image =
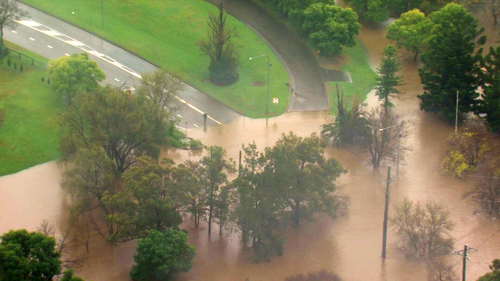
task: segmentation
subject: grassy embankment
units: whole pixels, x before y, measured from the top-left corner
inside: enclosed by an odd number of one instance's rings
[[[56,121],[57,113],[62,107],[57,96],[52,94],[50,86],[41,82],[41,77],[46,76],[46,69],[42,67],[31,67],[31,61],[24,57],[19,61],[15,55],[11,60],[11,66],[6,65],[8,61],[6,57],[0,67],[0,114],[3,118],[0,122],[0,176],[17,172],[32,166],[56,159],[60,156],[58,149],[59,126]],[[32,57],[41,63],[48,63],[48,59],[42,57],[11,43],[7,42],[5,46]],[[21,62],[23,66],[23,74],[19,69]],[[17,69],[13,68],[16,63]]]
[[[330,103],[329,106],[330,114],[336,114],[337,112],[336,104],[337,100],[336,93],[336,84],[343,89],[345,101],[350,104],[355,95],[357,96],[359,101],[363,102],[366,98],[368,94],[375,86],[375,78],[377,74],[371,69],[364,50],[359,41],[357,41],[357,45],[351,48],[344,50],[342,55],[345,62],[340,68],[336,67],[334,69],[350,72],[352,83],[335,81],[327,82],[327,89]],[[281,16],[280,12],[277,7],[264,1],[254,0],[252,1],[269,12],[273,16],[281,20],[281,22],[287,25],[289,29],[293,29],[292,25]],[[316,50],[307,42],[306,43],[315,55],[317,50]],[[319,59],[326,62],[332,59],[322,57]]]
[[[111,0],[104,1],[104,28],[101,24],[101,0],[22,0],[27,3],[101,36],[180,76],[189,83],[235,110],[252,118],[265,117],[266,85],[253,86],[254,82],[267,81],[267,69],[265,59],[250,62],[249,57],[265,54],[269,55],[273,66],[271,73],[270,98],[277,97],[280,101],[279,105],[270,107],[271,115],[278,115],[284,112],[288,104],[289,98],[288,89],[286,85],[289,81],[285,68],[265,43],[249,28],[234,18],[229,17],[230,24],[237,27],[240,37],[235,39],[234,43],[240,55],[239,80],[236,84],[226,87],[218,87],[207,81],[209,58],[201,54],[196,42],[207,35],[207,21],[209,12],[215,12],[217,8],[201,0],[139,0],[133,1]]]

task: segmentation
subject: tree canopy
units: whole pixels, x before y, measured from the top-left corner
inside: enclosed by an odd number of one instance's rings
[[[11,26],[11,27],[17,25],[16,21],[27,15],[25,11],[20,9],[17,0],[2,0],[0,3],[0,47],[4,47],[3,39],[4,31],[4,27]]]
[[[137,253],[134,257],[135,264],[130,271],[130,277],[135,281],[139,281],[172,280],[174,275],[177,273],[189,271],[192,267],[192,260],[195,254],[195,248],[188,244],[187,234],[179,230],[167,229],[164,231],[151,230],[148,234],[146,238],[140,239],[137,245]]]
[[[415,53],[414,61],[416,61],[419,53],[421,53],[424,48],[425,42],[429,35],[432,27],[432,23],[430,19],[426,18],[424,13],[417,9],[412,10],[402,14],[400,18],[396,20],[387,27],[387,38],[392,41],[396,42],[398,48],[404,47],[407,50]]]
[[[61,267],[60,253],[55,249],[56,243],[53,237],[49,237],[37,232],[29,232],[23,229],[6,233],[0,237],[0,279],[7,281],[30,280],[42,280],[49,281],[56,275],[60,273]]]
[[[478,281],[500,281],[500,261],[499,259],[495,259],[489,267],[491,270],[491,272],[489,272],[479,278]]]
[[[63,98],[68,105],[71,105],[72,101],[76,94],[96,91],[98,88],[98,82],[105,80],[105,74],[98,66],[96,62],[90,61],[87,53],[77,54],[75,53],[70,56],[63,56],[57,59],[50,61],[48,70],[51,80],[52,89]]]
[[[345,9],[337,6],[321,3],[317,3],[309,6],[303,13],[303,21],[301,31],[306,34],[311,42],[323,55],[330,56],[341,54],[343,47],[353,47],[356,43],[354,36],[358,34],[358,30],[361,26],[358,22],[357,14],[350,8]]]

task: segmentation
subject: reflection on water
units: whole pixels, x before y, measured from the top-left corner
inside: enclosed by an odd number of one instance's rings
[[[340,178],[339,184],[351,198],[350,214],[335,221],[323,215],[316,216],[314,222],[304,223],[299,227],[290,227],[284,231],[286,239],[284,255],[273,259],[271,263],[253,264],[249,258],[251,254],[240,246],[238,236],[234,234],[220,238],[216,235],[208,240],[205,224],[194,230],[192,221],[186,220],[183,227],[189,231],[190,242],[197,248],[193,269],[188,273],[180,275],[179,280],[282,280],[285,276],[324,269],[336,272],[345,280],[425,280],[427,276],[426,265],[422,262],[408,261],[391,246],[397,239],[390,231],[388,253],[385,262],[380,259],[381,250],[384,191],[382,183],[385,179],[386,165],[375,171],[363,160],[365,155],[355,150],[343,150],[328,148],[325,154],[339,159],[350,172]],[[413,149],[400,169],[400,179],[392,184],[391,201],[393,203],[407,196],[415,200],[433,200],[445,204],[451,212],[451,217],[457,226],[452,233],[456,240],[456,249],[462,249],[464,244],[480,249],[471,255],[467,270],[467,279],[474,280],[488,270],[489,263],[498,256],[500,248],[499,224],[480,215],[474,215],[474,206],[472,202],[462,199],[462,194],[475,184],[474,180],[464,181],[453,179],[440,171],[440,164],[444,151],[446,138],[452,133],[453,127],[433,117],[419,111],[417,95],[422,91],[412,54],[402,52],[404,84],[401,88],[402,93],[395,101],[398,110],[410,124],[411,134],[409,143]],[[0,232],[21,228],[34,230],[44,218],[59,226],[64,226],[67,219],[68,203],[59,185],[61,173],[56,164],[52,162],[12,175],[0,178]],[[305,113],[289,113],[267,121],[242,118],[228,125],[210,128],[205,132],[201,129],[190,131],[189,136],[200,139],[205,145],[220,145],[227,149],[229,158],[237,159],[241,145],[254,141],[262,149],[267,146],[272,146],[282,133],[293,131],[302,136],[319,131],[319,127],[327,117],[325,113],[309,112]],[[128,273],[133,263],[135,241],[113,247],[106,244],[98,236],[91,239],[90,254],[86,254],[84,249],[75,250],[74,255],[87,258],[79,272],[87,280],[128,280]],[[373,68],[379,66],[381,49],[388,44],[383,38],[384,32],[381,28],[363,28],[361,41],[366,48]],[[164,154],[178,161],[183,161],[189,157],[186,151],[177,151]],[[449,260],[456,265],[454,269],[461,272],[461,256],[449,255]],[[372,94],[367,103],[372,106],[377,103]]]

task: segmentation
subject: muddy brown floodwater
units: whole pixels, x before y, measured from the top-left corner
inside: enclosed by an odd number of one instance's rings
[[[241,248],[237,234],[219,237],[215,227],[212,239],[208,239],[205,224],[196,230],[188,219],[182,226],[189,231],[189,240],[197,248],[193,269],[188,273],[179,275],[177,280],[283,280],[285,276],[324,269],[337,273],[345,280],[427,280],[427,268],[425,263],[407,260],[391,246],[397,239],[390,231],[388,235],[388,253],[385,262],[380,258],[384,201],[384,188],[382,184],[386,174],[386,165],[375,171],[366,164],[366,155],[359,152],[329,148],[325,150],[328,157],[336,157],[350,171],[337,182],[351,198],[350,213],[346,216],[334,220],[322,215],[316,216],[314,222],[305,222],[299,227],[291,227],[283,231],[286,239],[284,256],[273,258],[270,263],[253,264],[249,258],[251,254]],[[405,197],[420,201],[431,200],[442,203],[447,207],[456,226],[452,234],[456,241],[455,248],[460,249],[466,244],[479,250],[470,254],[467,271],[467,280],[474,280],[488,270],[488,266],[494,258],[499,258],[500,244],[500,224],[480,214],[474,214],[474,204],[469,200],[462,199],[462,194],[472,188],[476,180],[461,181],[451,178],[440,170],[440,163],[443,158],[446,138],[452,133],[453,127],[431,116],[420,112],[417,94],[423,92],[416,69],[420,66],[412,61],[412,53],[401,52],[405,85],[401,87],[403,93],[395,101],[398,110],[410,124],[411,136],[408,141],[412,148],[400,170],[400,179],[392,184],[391,204]],[[61,171],[53,161],[0,179],[0,233],[13,229],[26,228],[33,231],[45,218],[59,227],[65,227],[69,203],[60,187]],[[199,139],[207,145],[219,145],[226,148],[230,157],[236,159],[242,144],[255,141],[260,149],[274,144],[281,134],[291,131],[303,136],[319,131],[319,127],[327,117],[325,113],[308,112],[304,113],[289,113],[267,121],[241,118],[228,125],[209,128],[206,133],[202,129],[189,131],[188,136]],[[87,280],[127,280],[136,243],[131,242],[113,247],[105,243],[97,236],[91,240],[90,255],[82,248],[74,250],[74,256],[86,258],[78,273]],[[383,27],[362,27],[360,39],[366,50],[373,68],[379,64],[381,49],[387,45]],[[457,266],[453,267],[459,275],[461,269],[461,256],[449,255],[448,260]],[[171,152],[167,155],[178,162],[186,160],[189,156],[182,152]],[[489,15],[482,17],[490,27],[487,31],[492,36],[498,32],[490,26]],[[367,101],[370,106],[377,104],[372,95]]]

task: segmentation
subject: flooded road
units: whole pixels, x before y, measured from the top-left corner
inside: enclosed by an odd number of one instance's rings
[[[179,275],[178,280],[259,280],[282,280],[285,276],[324,269],[336,273],[345,280],[372,280],[377,281],[406,280],[427,280],[426,263],[407,260],[391,246],[396,240],[395,236],[389,231],[387,260],[380,259],[381,251],[384,192],[383,182],[386,175],[387,163],[375,171],[366,163],[366,155],[355,150],[327,148],[325,153],[330,157],[335,157],[350,171],[337,182],[351,198],[350,212],[347,216],[334,220],[322,215],[315,216],[315,222],[305,222],[299,227],[290,227],[283,232],[286,238],[284,255],[273,259],[270,263],[253,264],[249,258],[251,253],[242,249],[237,233],[221,237],[214,235],[209,241],[204,224],[195,230],[192,222],[187,219],[183,226],[189,233],[190,242],[197,247],[193,270],[188,273]],[[391,204],[407,196],[414,200],[432,200],[446,205],[456,226],[452,234],[456,241],[455,249],[462,249],[464,244],[479,250],[470,254],[467,270],[467,280],[475,280],[489,270],[488,266],[494,258],[500,258],[500,223],[480,214],[474,214],[474,204],[469,200],[462,200],[462,194],[472,188],[476,180],[456,180],[441,171],[440,166],[444,153],[446,139],[453,131],[453,127],[430,115],[420,112],[418,96],[423,90],[416,70],[419,65],[413,62],[413,54],[401,52],[405,85],[400,88],[403,93],[394,101],[396,108],[410,124],[411,135],[408,141],[413,150],[408,153],[405,164],[400,167],[400,180],[392,183]],[[67,220],[68,202],[59,186],[61,172],[55,163],[51,162],[0,179],[0,232],[21,228],[35,230],[44,218],[59,226],[64,226]],[[282,133],[293,131],[303,137],[318,131],[327,117],[325,113],[309,112],[305,113],[289,113],[267,121],[241,118],[228,125],[209,128],[206,133],[201,129],[188,131],[188,136],[199,139],[206,145],[220,145],[227,149],[229,158],[237,159],[241,145],[254,141],[260,149],[273,145]],[[82,248],[75,250],[74,255],[86,258],[78,273],[87,280],[127,280],[136,243],[131,242],[113,247],[104,243],[99,236],[91,239],[90,255]],[[363,27],[360,39],[368,54],[373,68],[378,66],[382,49],[387,45],[383,27],[373,28]],[[458,275],[461,271],[461,256],[449,255],[449,259]],[[168,154],[177,162],[186,160],[189,156],[184,150]],[[367,101],[370,106],[377,103],[373,97]],[[490,34],[496,34],[495,29],[490,29]]]

